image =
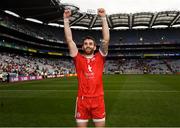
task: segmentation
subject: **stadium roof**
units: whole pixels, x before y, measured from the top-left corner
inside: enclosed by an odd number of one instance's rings
[[[1,0],[0,9],[4,11],[7,10],[15,13],[24,19],[29,18],[37,19],[37,20],[41,21],[46,24],[55,23],[62,25],[63,25],[63,11],[66,6],[70,7],[74,9],[73,14],[70,20],[71,22],[70,21],[71,26],[79,26],[84,27],[90,29],[97,28],[101,26],[101,21],[99,17],[92,11],[94,10],[90,10],[86,12],[81,11],[81,8],[79,11],[79,7],[75,6],[71,4],[66,4],[62,3],[58,0],[32,0],[28,1],[24,0]],[[180,11],[174,10],[170,10],[172,11],[149,12],[127,13],[123,13],[109,14],[107,15],[109,27],[112,29],[121,28],[133,29],[136,28],[151,28],[157,26],[164,26],[171,27],[180,24]]]
[[[61,0],[62,3],[71,3],[79,7],[81,11],[85,12],[89,10],[93,10],[96,12],[97,9],[101,7],[105,8],[107,13],[107,14],[122,13],[132,13],[145,12],[143,11],[150,12],[157,12],[171,10],[180,10],[180,1],[178,0],[170,0],[172,1],[166,0],[113,0],[109,1],[103,0],[66,0]]]

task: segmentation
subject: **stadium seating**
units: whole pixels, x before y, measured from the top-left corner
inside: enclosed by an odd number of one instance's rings
[[[160,29],[126,30],[111,30],[110,32],[111,36],[109,57],[111,58],[112,54],[115,58],[121,55],[125,55],[130,56],[128,59],[123,57],[118,59],[107,59],[105,66],[104,73],[108,74],[112,74],[116,73],[121,74],[173,74],[180,72],[180,60],[175,60],[170,58],[166,59],[161,58],[151,59],[144,59],[142,58],[146,56],[143,54],[166,54],[166,51],[147,51],[146,49],[137,51],[136,48],[137,53],[134,51],[129,52],[130,47],[124,47],[127,45],[138,45],[145,47],[143,44],[160,44],[166,42],[169,44],[180,44],[179,34],[180,30],[179,28],[169,28],[165,29]],[[30,75],[58,74],[76,73],[72,61],[65,57],[66,59],[50,58],[52,57],[41,58],[33,56],[4,52],[1,52],[0,55],[0,73],[11,73],[11,75],[25,76]],[[62,47],[65,56],[68,50],[66,45],[60,45],[65,43],[63,28],[59,27],[55,27],[49,26],[45,24],[39,24],[35,23],[19,18],[11,16],[7,14],[0,12],[0,25],[13,31],[16,31],[35,38],[33,43],[36,43],[38,47],[42,47],[41,50],[44,50],[44,47],[39,43],[43,43],[43,41],[47,41],[49,46],[54,46],[54,43],[60,43],[59,47]],[[89,35],[94,37],[97,41],[98,44],[100,44],[102,36],[101,31],[97,30],[72,29],[74,39],[77,44],[81,44],[82,37]],[[141,59],[135,59],[130,57],[134,55],[140,55]],[[29,43],[27,47],[26,42],[16,45],[19,46],[26,46],[28,49]],[[8,40],[7,46],[12,42]],[[120,49],[123,45],[124,51]],[[41,39],[42,42],[38,40],[35,39]],[[16,46],[15,42],[12,44]]]
[[[56,74],[62,74],[73,73],[75,72],[72,64],[69,60],[64,61],[64,60],[57,59],[51,58],[41,58],[30,56],[25,56],[16,54],[4,53],[0,53],[1,58],[0,61],[0,72],[6,73],[10,73],[11,75],[22,76],[27,76],[31,75],[36,76],[42,75],[46,73],[49,75]]]

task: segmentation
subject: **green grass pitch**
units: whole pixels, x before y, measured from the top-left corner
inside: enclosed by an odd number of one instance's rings
[[[139,127],[167,127],[180,126],[180,76],[176,75],[106,75],[103,77],[104,81],[105,98],[106,108],[106,126],[111,127],[132,127],[130,126]],[[33,127],[37,126],[46,127],[72,127],[76,126],[74,116],[75,104],[77,89],[77,81],[75,77],[70,78],[61,78],[49,79],[38,81],[32,81],[10,84],[4,83],[0,83],[0,127],[9,126],[26,127],[24,126]],[[89,126],[93,126],[91,121]]]

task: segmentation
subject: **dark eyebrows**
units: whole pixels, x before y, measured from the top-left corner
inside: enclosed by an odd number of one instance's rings
[[[93,42],[89,42],[90,45],[91,43],[91,45],[95,43]]]
[[[84,44],[85,44],[89,43],[90,45],[94,44],[94,41],[86,42],[85,40]]]

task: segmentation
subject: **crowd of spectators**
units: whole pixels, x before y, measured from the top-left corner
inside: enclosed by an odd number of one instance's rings
[[[180,60],[172,59],[121,59],[119,60],[110,60],[106,62],[105,71],[105,73],[110,74],[116,74],[114,73],[121,74],[176,74],[180,72]]]
[[[1,58],[0,59],[0,79],[4,81],[7,79],[7,74],[8,75],[12,77],[23,76],[41,76],[46,77],[49,75],[58,75],[75,74],[75,69],[72,60],[67,59],[47,58],[37,57],[29,55],[21,55],[13,53],[0,53]],[[104,74],[108,74],[175,74],[180,72],[180,60],[162,59],[121,59],[117,60],[107,60],[105,64]]]
[[[24,76],[40,76],[46,77],[49,75],[63,75],[73,73],[71,74],[75,73],[73,64],[69,60],[65,60],[53,58],[48,58],[36,57],[27,55],[23,55],[8,53],[0,53],[1,58],[0,59],[0,73],[1,81],[3,78],[6,79],[7,75],[10,75],[11,77]],[[3,77],[4,75],[5,77]]]

